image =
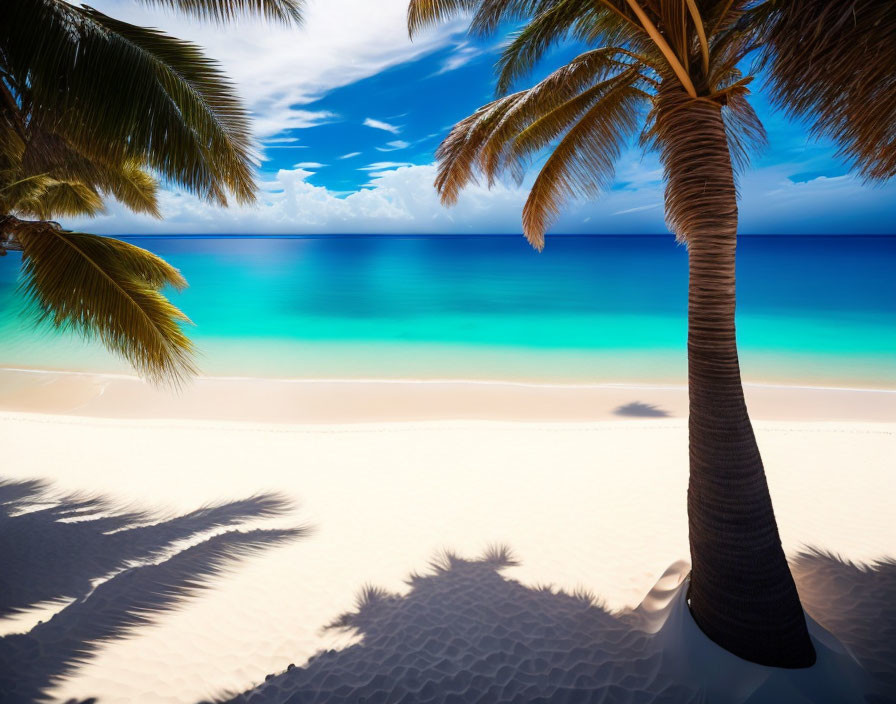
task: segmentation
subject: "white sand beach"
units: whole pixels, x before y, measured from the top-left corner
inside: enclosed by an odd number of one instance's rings
[[[530,605],[557,622],[546,626],[586,669],[602,672],[591,641],[575,644],[588,627],[627,641],[618,612],[637,607],[671,565],[688,559],[685,506],[687,479],[686,391],[677,387],[591,387],[455,383],[201,380],[175,398],[127,377],[4,371],[0,388],[0,434],[7,551],[2,633],[31,633],[0,652],[35,688],[47,690],[54,701],[193,702],[249,690],[292,665],[293,679],[272,679],[287,694],[316,686],[321,701],[352,701],[338,675],[366,661],[364,685],[382,689],[391,670],[375,671],[384,624],[401,633],[401,614],[419,607],[421,595],[438,593],[444,608],[430,627],[446,629],[472,618],[458,595],[465,585],[482,584],[488,599]],[[805,608],[888,685],[896,684],[892,663],[896,538],[892,514],[896,483],[896,392],[749,386],[747,392],[786,552],[792,557]],[[474,561],[495,545],[506,545],[520,564],[502,566]],[[364,586],[374,587],[361,610],[342,619],[358,631],[323,628],[355,608]],[[648,698],[607,696],[613,701],[686,700],[674,687]],[[593,594],[601,607],[533,587]],[[440,573],[429,566],[444,549],[475,562],[443,559]],[[138,594],[124,606],[114,605],[118,593]],[[666,580],[680,579],[687,569],[681,562]],[[103,506],[84,503],[88,495],[105,499]],[[379,623],[377,603],[391,605]],[[435,576],[408,584],[411,573]],[[113,520],[122,511],[150,512]]]

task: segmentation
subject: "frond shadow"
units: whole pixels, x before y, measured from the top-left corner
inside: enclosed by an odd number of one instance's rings
[[[414,573],[408,579],[411,591],[404,596],[366,585],[357,599],[355,609],[336,618],[327,628],[353,631],[362,641],[339,651],[330,650],[313,656],[304,667],[293,667],[256,687],[225,701],[277,703],[403,702],[570,702],[601,701],[601,697],[639,687],[639,676],[632,677],[631,661],[638,659],[645,683],[655,681],[661,653],[652,647],[650,634],[638,628],[636,613],[611,613],[590,594],[581,590],[572,593],[547,587],[528,587],[501,575],[503,569],[518,563],[507,548],[491,548],[481,559],[469,560],[447,551],[436,555],[426,573]],[[654,682],[668,702],[694,702],[690,689],[670,682]]]
[[[893,698],[896,702],[896,559],[887,558],[868,565],[860,565],[826,552],[810,549],[799,554],[792,562],[791,566],[804,608],[819,623],[838,637],[843,643]]]
[[[571,593],[548,586],[526,586],[500,574],[515,561],[507,549],[470,561],[447,551],[435,557],[428,572],[409,576],[410,592],[401,596],[366,584],[353,610],[334,619],[327,628],[351,631],[360,636],[360,641],[343,649],[318,652],[301,667],[290,666],[284,673],[268,675],[256,688],[239,694],[229,693],[215,701],[239,704],[334,704],[354,702],[463,704],[469,702],[544,704],[559,702],[706,702],[706,696],[694,682],[684,681],[670,664],[661,639],[655,639],[657,614],[643,608],[612,613],[592,594],[581,590]],[[896,564],[892,561],[862,569],[819,552],[800,554],[793,566],[809,613],[840,638],[874,677],[876,692],[896,691],[890,686],[896,674],[894,650],[896,619]],[[679,562],[668,570],[651,594],[657,597],[677,591],[664,585],[688,567]],[[893,701],[884,694],[866,699],[877,704]]]
[[[0,641],[0,701],[30,702],[44,700],[47,690],[90,659],[102,643],[133,635],[140,627],[153,623],[158,615],[178,609],[186,599],[199,595],[239,560],[307,534],[307,528],[230,530],[252,520],[283,515],[292,505],[278,494],[261,494],[243,500],[207,506],[184,515],[163,517],[143,510],[118,507],[106,498],[83,495],[55,495],[44,482],[0,482],[0,616],[13,615],[39,603],[72,601],[47,621],[39,623],[28,632],[5,635]]]

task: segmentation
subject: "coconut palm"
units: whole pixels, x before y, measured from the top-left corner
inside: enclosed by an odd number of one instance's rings
[[[155,176],[219,205],[254,201],[253,155],[248,117],[232,86],[197,46],[154,30],[119,21],[84,5],[76,6],[62,0],[7,0],[0,4],[0,254],[15,248],[23,251],[24,292],[38,303],[42,315],[57,325],[95,336],[153,380],[178,380],[193,372],[190,343],[179,324],[187,319],[159,292],[164,285],[185,285],[179,273],[153,254],[120,241],[64,231],[51,218],[100,212],[105,197],[115,198],[131,209],[158,216]],[[250,12],[281,22],[299,22],[302,0],[145,0],[151,3],[221,23]]]
[[[454,203],[461,189],[480,174],[490,185],[503,174],[521,180],[530,161],[546,153],[522,211],[524,236],[539,250],[544,246],[544,233],[570,197],[596,195],[613,181],[614,163],[635,135],[645,148],[657,150],[664,168],[666,222],[689,252],[688,358],[690,409],[689,539],[692,562],[688,599],[694,619],[707,636],[734,654],[757,663],[786,667],[810,666],[816,659],[801,606],[780,542],[763,466],[744,400],[735,336],[735,256],[738,208],[735,175],[766,136],[747,98],[753,74],[741,72],[752,57],[767,71],[773,100],[792,114],[808,121],[814,133],[835,138],[843,155],[868,179],[886,179],[896,172],[896,4],[864,0],[444,0],[411,0],[408,21],[412,36],[420,27],[460,15],[471,15],[471,32],[488,35],[507,22],[519,23],[497,62],[499,97],[456,125],[438,149],[437,189],[446,205]],[[554,44],[568,38],[590,48],[530,88],[507,92]]]

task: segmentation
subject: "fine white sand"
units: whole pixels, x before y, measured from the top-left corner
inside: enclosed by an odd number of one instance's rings
[[[327,407],[320,422],[262,423],[219,419],[262,407],[265,390],[244,381],[241,395],[216,387],[209,420],[197,420],[199,401],[180,419],[176,403],[132,407],[133,418],[105,418],[123,407],[74,404],[53,414],[15,409],[11,383],[4,386],[0,415],[5,538],[0,592],[8,595],[0,633],[30,633],[0,639],[0,683],[4,664],[60,701],[96,697],[105,702],[192,702],[253,689],[269,675],[297,666],[269,683],[270,702],[299,692],[299,701],[357,701],[362,690],[378,702],[399,676],[422,687],[438,672],[467,693],[481,691],[485,702],[552,692],[552,702],[602,684],[611,701],[688,701],[691,689],[677,687],[655,645],[638,648],[650,617],[637,607],[670,565],[688,557],[686,528],[687,434],[679,389],[622,388],[593,389],[517,387],[501,397],[492,386],[449,390],[463,397],[448,418],[480,400],[487,420],[399,422],[407,411],[427,402],[435,410],[444,390],[429,384],[389,389],[340,385],[351,398],[366,399],[361,420],[378,410],[378,422],[333,422],[335,407]],[[882,649],[894,636],[893,567],[896,545],[892,508],[896,492],[894,395],[885,393],[752,387],[751,404],[785,549],[792,558],[809,547],[839,556],[803,555],[794,567],[808,613],[847,644],[878,681],[896,686],[890,651]],[[693,643],[681,614],[680,588],[668,595],[663,638]],[[508,566],[500,555],[476,561],[493,544],[507,544],[520,564]],[[537,585],[590,592],[601,603],[534,589]],[[473,561],[443,558],[434,573],[429,563],[444,548]],[[394,420],[393,393],[415,395]],[[492,632],[470,631],[487,605]],[[280,404],[297,397],[295,384],[290,392],[268,388]],[[665,579],[678,586],[687,568],[680,563]],[[395,660],[430,652],[434,658],[413,665]],[[546,419],[534,420],[525,406],[537,400]],[[105,505],[88,504],[80,491],[106,498]],[[724,671],[711,650],[705,671]],[[105,378],[105,394],[128,391]],[[348,406],[343,421],[358,421],[358,411]],[[374,586],[358,606],[355,599],[366,585]],[[688,683],[707,692],[720,683]],[[428,701],[419,689],[405,701]],[[58,387],[43,402],[60,403]],[[152,512],[115,519],[122,511]],[[408,584],[413,571],[430,576]],[[831,651],[841,667],[850,657]],[[613,410],[637,402],[630,414]],[[323,629],[342,616],[342,628]],[[22,481],[45,480],[43,489]]]

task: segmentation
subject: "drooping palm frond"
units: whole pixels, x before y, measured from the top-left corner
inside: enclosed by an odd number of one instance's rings
[[[218,22],[229,22],[241,16],[260,16],[270,20],[288,23],[301,24],[304,0],[140,0],[143,4],[170,8],[204,20],[210,20]]]
[[[410,36],[413,36],[429,26],[450,20],[473,10],[480,0],[412,0],[409,4],[407,21]]]
[[[728,92],[725,103],[721,110],[721,116],[723,121],[731,159],[736,175],[742,172],[748,167],[753,155],[763,150],[767,145],[767,135],[759,117],[747,99],[748,90],[744,87]]]
[[[160,217],[157,200],[158,182],[149,172],[133,159],[117,162],[108,155],[90,160],[59,135],[47,132],[34,123],[28,127],[27,141],[11,152],[6,162],[13,178],[19,180],[41,173],[57,180],[82,183],[102,193],[113,197],[133,211]],[[8,205],[6,212],[15,212],[16,208]],[[0,174],[0,185],[4,178]]]
[[[443,204],[452,205],[456,202],[461,190],[476,177],[475,163],[481,152],[482,146],[508,113],[525,95],[525,91],[498,99],[482,107],[472,115],[455,125],[436,151],[438,166],[435,186]]]
[[[192,361],[192,344],[181,327],[189,319],[162,295],[161,289],[166,286],[181,288],[187,284],[178,271],[154,254],[120,240],[64,230],[54,223],[7,220],[3,229],[12,232],[23,252],[23,292],[37,303],[44,319],[58,328],[72,330],[87,337],[96,337],[108,348],[123,357],[143,375],[155,382],[170,381],[176,384],[195,372]]]
[[[543,249],[545,233],[568,199],[581,196],[594,197],[611,184],[615,173],[615,164],[623,147],[637,131],[647,96],[642,91],[622,79],[611,86],[568,131],[551,152],[533,184],[523,209],[523,232],[529,242],[539,251]]]
[[[609,47],[586,52],[552,73],[530,89],[500,98],[484,106],[473,115],[457,124],[437,150],[436,155],[439,165],[436,187],[444,204],[453,204],[462,188],[476,177],[477,172],[485,175],[490,186],[500,176],[506,173],[518,181],[522,179],[525,169],[525,158],[530,152],[525,150],[517,152],[513,147],[517,137],[532,123],[588,89],[607,75],[620,72],[626,66],[616,59],[619,49]]]
[[[30,187],[23,193],[19,193],[16,204],[11,210],[22,216],[36,218],[42,220],[49,220],[56,217],[68,217],[82,215],[93,216],[103,211],[103,200],[99,193],[83,183],[56,180],[48,177],[30,179],[26,182]]]
[[[8,82],[29,100],[32,123],[47,133],[58,135],[90,160],[120,163],[132,159],[200,196],[226,205],[228,190],[241,203],[255,198],[248,119],[233,89],[210,59],[195,45],[172,38],[160,32],[120,22],[87,7],[78,8],[51,0],[19,0],[0,4],[0,49]]]
[[[104,211],[103,196],[96,185],[72,178],[61,180],[50,175],[40,174],[0,185],[0,206],[4,212],[44,220],[77,216],[93,216]],[[152,176],[134,164],[126,164],[117,169],[107,167],[103,176],[103,192],[111,195],[134,212],[141,212],[160,217],[157,199],[158,184]],[[0,184],[6,182],[0,172]]]
[[[522,181],[529,156],[542,147],[546,146],[579,115],[619,81],[636,82],[642,75],[630,64],[620,61],[620,56],[625,57],[625,50],[615,47],[605,47],[583,53],[526,91],[480,147],[481,156],[478,162],[479,168],[488,176],[489,184],[493,185],[496,178],[503,173],[508,173],[518,182]]]
[[[0,207],[0,213],[10,213],[25,217],[48,219],[78,215],[94,215],[103,210],[102,195],[112,196],[131,210],[159,217],[157,196],[158,184],[155,178],[133,160],[119,163],[103,160],[89,160],[57,135],[48,134],[30,125],[26,135],[27,143],[10,130],[0,130]]]
[[[896,3],[886,0],[766,0],[749,20],[761,27],[763,64],[769,74],[773,101],[789,113],[808,121],[815,135],[832,138],[840,146],[840,153],[855,165],[862,176],[874,181],[896,176]]]
[[[103,166],[101,172],[102,178],[98,180],[98,187],[134,212],[145,213],[157,218],[161,218],[158,201],[158,182],[155,177],[136,163],[129,161],[116,166]]]

